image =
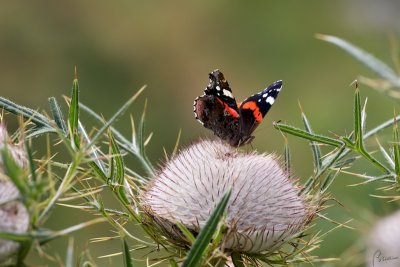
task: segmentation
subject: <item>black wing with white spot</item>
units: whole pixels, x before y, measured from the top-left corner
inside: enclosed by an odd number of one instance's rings
[[[235,99],[232,93],[232,91],[227,80],[225,78],[222,72],[221,73],[218,69],[209,73],[210,82],[209,84],[204,91],[205,95],[213,95],[219,98],[222,102],[235,110],[238,110],[237,104]]]
[[[274,103],[277,98],[278,95],[282,88],[282,80],[279,80],[269,85],[267,88],[260,92],[256,94],[249,97],[242,102],[240,106],[240,109],[248,107],[253,109],[258,109],[262,117],[261,119],[264,118],[264,117]]]
[[[239,134],[241,137],[242,143],[246,143],[251,141],[253,137],[252,134],[261,122],[271,107],[274,103],[282,87],[282,82],[283,81],[279,80],[270,85],[265,89],[259,93],[251,96],[242,102],[239,109],[240,118],[239,129],[240,127]]]

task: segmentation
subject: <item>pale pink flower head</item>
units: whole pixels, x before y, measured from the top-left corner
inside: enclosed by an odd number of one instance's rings
[[[0,153],[0,203],[2,203],[0,206],[0,231],[19,233],[27,232],[29,225],[29,215],[24,205],[19,201],[20,195],[19,191],[5,174],[2,155]],[[23,145],[15,145],[10,141],[4,124],[0,123],[0,152],[7,147],[7,150],[16,163],[22,168],[27,167],[27,158]],[[2,239],[0,237],[0,266],[13,264],[14,256],[18,253],[20,246],[18,242]]]
[[[175,225],[178,220],[194,233],[198,233],[205,223],[226,191],[232,187],[232,193],[227,208],[226,224],[228,229],[223,241],[224,248],[234,251],[250,253],[255,253],[274,250],[305,228],[314,214],[309,204],[299,194],[299,189],[289,177],[282,167],[280,162],[275,155],[242,152],[220,141],[205,140],[192,145],[181,151],[173,158],[169,160],[147,187],[141,198],[143,210],[153,218],[170,237],[177,240],[185,239]]]

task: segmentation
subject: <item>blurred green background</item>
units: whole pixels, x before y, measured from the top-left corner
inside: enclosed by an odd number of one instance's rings
[[[147,151],[153,163],[161,162],[163,155],[162,146],[171,152],[179,131],[182,130],[182,146],[211,133],[194,120],[192,104],[195,97],[201,94],[208,81],[208,73],[215,68],[222,69],[238,100],[257,92],[275,80],[282,79],[285,86],[276,103],[255,133],[256,137],[252,146],[259,151],[281,154],[283,149],[283,137],[272,126],[272,122],[279,120],[301,127],[299,101],[317,133],[328,134],[334,133],[343,134],[352,131],[353,88],[348,85],[360,74],[375,77],[371,72],[337,48],[314,38],[315,33],[337,35],[371,52],[386,62],[391,60],[389,36],[400,34],[400,1],[365,1],[226,1],[75,1],[3,1],[0,5],[0,94],[20,104],[41,110],[48,110],[47,98],[54,95],[62,102],[61,95],[70,93],[74,65],[77,65],[81,91],[81,101],[108,118],[135,92],[144,84],[148,86],[140,101],[130,110],[137,119],[143,107],[144,99],[148,99],[147,130],[155,133]],[[324,257],[348,257],[342,254],[363,237],[375,217],[389,214],[394,207],[368,195],[377,193],[378,184],[356,187],[347,186],[360,180],[347,175],[340,175],[332,189],[332,194],[343,206],[333,203],[334,207],[326,211],[327,216],[341,222],[353,219],[352,225],[358,230],[339,229],[326,236],[315,254]],[[77,252],[88,247],[99,266],[117,266],[122,263],[119,258],[97,259],[101,255],[110,254],[121,250],[120,242],[90,243],[89,238],[114,235],[106,224],[75,233]],[[397,107],[395,103],[365,86],[361,86],[362,97],[369,97],[367,128],[393,116],[393,109]],[[294,171],[303,181],[313,172],[312,158],[307,141],[290,137]],[[53,213],[46,226],[52,229],[59,229],[90,218],[88,214],[60,207]],[[63,258],[68,239],[63,238],[46,245],[49,253]],[[29,256],[28,262],[37,266],[58,265],[39,258],[35,252]],[[125,116],[115,126],[129,137],[130,131],[129,116]],[[316,227],[325,231],[334,227],[332,223],[322,223]],[[359,164],[361,171],[372,173],[376,172]],[[146,258],[145,253],[135,253],[135,257],[142,260]],[[9,128],[17,126],[17,120],[9,120]]]

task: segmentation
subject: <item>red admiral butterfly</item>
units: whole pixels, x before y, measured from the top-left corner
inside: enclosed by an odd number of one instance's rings
[[[282,87],[282,81],[280,80],[273,83],[262,91],[249,97],[240,103],[237,103],[228,84],[223,75],[219,70],[215,70],[209,74],[210,82],[204,91],[204,95],[197,97],[194,102],[194,108],[195,118],[205,127],[211,130],[220,138],[227,141],[231,145],[236,147],[251,142],[254,137],[251,135],[260,123],[275,101]]]

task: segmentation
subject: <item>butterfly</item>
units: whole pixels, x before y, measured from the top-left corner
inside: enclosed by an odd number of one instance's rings
[[[271,84],[265,89],[260,92],[249,97],[240,103],[237,103],[233,95],[230,87],[222,72],[218,70],[214,70],[209,74],[210,82],[204,91],[204,94],[196,98],[194,102],[194,110],[195,118],[205,127],[211,130],[220,138],[226,141],[231,145],[237,147],[251,142],[255,137],[251,135],[258,126],[276,100],[277,97],[282,88],[282,81],[279,80]]]

